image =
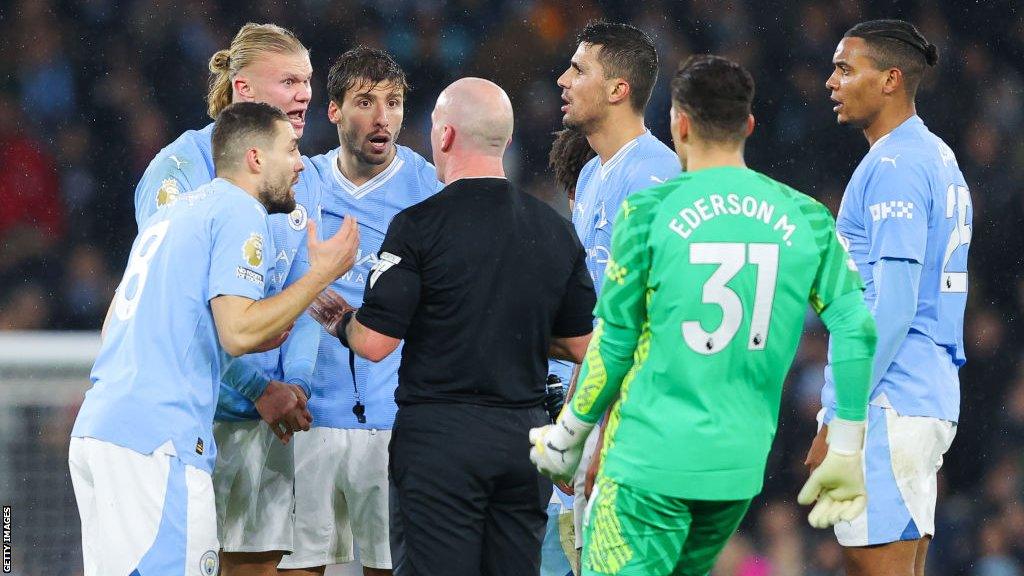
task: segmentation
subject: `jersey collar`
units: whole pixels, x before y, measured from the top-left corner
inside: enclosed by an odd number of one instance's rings
[[[360,199],[383,185],[395,175],[401,168],[404,164],[404,160],[400,158],[397,152],[389,165],[380,173],[361,185],[358,186],[349,180],[339,169],[337,159],[341,149],[339,148],[332,151],[329,156],[329,160],[334,178],[340,187],[356,199]]]
[[[913,115],[888,133],[879,138],[869,149],[869,151],[874,149],[889,138],[893,134],[903,128],[912,124],[923,124],[923,122],[918,115]]]
[[[650,133],[648,130],[636,138],[626,143],[605,163],[600,166],[600,179],[604,181],[614,168],[621,163],[625,156],[639,145],[639,139]]]

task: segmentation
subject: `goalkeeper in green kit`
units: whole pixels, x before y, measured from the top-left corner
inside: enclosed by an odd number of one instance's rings
[[[671,128],[676,151],[687,171],[670,181],[630,195],[617,215],[604,287],[595,312],[598,320],[573,398],[553,425],[531,430],[531,459],[542,472],[560,481],[572,477],[587,433],[617,396],[607,427],[602,462],[584,529],[583,574],[705,575],[762,487],[767,456],[776,431],[782,386],[800,338],[808,302],[831,332],[838,408],[829,430],[829,452],[797,497],[803,505],[817,501],[808,518],[813,526],[824,527],[855,517],[865,506],[862,447],[875,335],[874,322],[863,301],[861,277],[837,238],[833,216],[819,202],[744,166],[743,143],[753,129],[753,81],[747,70],[724,58],[702,55],[685,61],[672,82]]]

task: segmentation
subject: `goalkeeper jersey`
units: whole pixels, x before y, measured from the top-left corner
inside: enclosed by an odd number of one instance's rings
[[[602,473],[621,483],[675,497],[716,500],[751,498],[761,490],[767,455],[776,431],[782,386],[799,341],[808,301],[819,314],[840,296],[862,290],[861,279],[836,235],[834,221],[823,204],[746,167],[717,167],[686,174],[628,197],[620,209],[602,293],[595,311],[599,319],[594,341],[613,326],[636,335],[633,365],[622,381],[619,400],[608,422]],[[607,389],[609,376],[592,341],[572,408],[582,419],[592,421],[599,417],[598,396]]]

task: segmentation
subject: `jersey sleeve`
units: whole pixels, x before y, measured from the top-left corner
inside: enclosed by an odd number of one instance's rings
[[[243,356],[233,359],[222,377],[222,383],[237,391],[249,401],[255,403],[263,394],[270,381],[262,371],[253,361]],[[247,412],[252,407],[248,405],[235,405],[234,399],[225,394],[220,394],[218,401],[218,411],[225,411],[229,413]],[[220,399],[224,399],[227,401],[222,403]]]
[[[311,394],[311,383],[316,363],[321,335],[321,326],[305,311],[297,319],[289,337],[282,346],[280,359],[282,371],[285,382],[300,386],[305,392],[308,398]],[[308,243],[303,239],[299,244],[284,285],[285,289],[306,274],[309,269]],[[316,221],[319,230],[320,221],[311,214],[309,218]]]
[[[593,283],[586,265],[586,253],[574,233],[573,236],[576,246],[576,256],[573,270],[567,283],[552,329],[552,335],[557,338],[577,337],[591,333],[593,326],[593,311],[596,299]]]
[[[253,199],[219,202],[212,215],[211,230],[211,254],[209,275],[210,299],[222,295],[235,295],[257,300],[264,297],[266,277],[271,256],[267,253],[269,234],[266,215]]]
[[[399,212],[389,226],[378,257],[378,261],[371,270],[367,280],[363,304],[355,315],[360,323],[377,332],[393,338],[402,339],[419,303],[421,277],[416,229],[414,223],[407,212]]]
[[[832,216],[824,206],[816,204],[805,212],[812,227],[820,255],[818,269],[812,284],[809,299],[814,311],[820,315],[832,302],[847,293],[864,290],[863,281],[853,261],[839,239]]]
[[[865,187],[863,220],[869,229],[869,263],[873,264],[882,258],[903,259],[923,263],[927,246],[928,228],[928,214],[930,203],[929,178],[923,165],[901,158],[897,155],[893,158],[883,156],[876,165]]]
[[[653,195],[644,194],[625,201],[619,213],[613,236],[611,256],[605,270],[605,282],[596,309],[598,325],[587,351],[578,381],[578,388],[571,404],[573,412],[583,421],[596,422],[617,396],[623,380],[632,367],[642,330],[647,321],[646,294],[651,261],[648,240],[655,199]]]
[[[143,222],[160,208],[173,203],[180,194],[185,194],[206,183],[210,178],[200,176],[197,172],[201,167],[205,171],[205,160],[194,158],[198,151],[189,152],[182,147],[164,149],[150,164],[137,185],[135,193],[135,213],[137,224],[140,228]]]

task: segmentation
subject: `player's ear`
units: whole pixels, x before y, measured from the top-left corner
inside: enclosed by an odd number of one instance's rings
[[[250,173],[259,174],[262,170],[262,161],[263,163],[262,153],[260,149],[256,147],[251,147],[246,150],[245,159],[247,168]]]
[[[455,137],[455,129],[450,125],[444,125],[441,140],[441,151],[448,153],[450,151],[453,145]]]
[[[333,124],[339,124],[341,120],[341,110],[339,105],[332,100],[330,100],[328,106],[328,115],[329,121]]]
[[[686,112],[672,105],[670,116],[670,128],[674,142],[681,144],[686,143],[688,139],[690,128],[690,119]]]
[[[746,124],[745,137],[749,137],[752,133],[754,129],[756,123],[755,118],[751,113],[746,120]]]
[[[890,95],[896,92],[902,88],[904,81],[903,72],[897,68],[890,68],[886,73],[884,78],[883,91],[884,95]]]
[[[631,87],[625,79],[621,78],[612,78],[607,81],[609,89],[608,92],[608,102],[614,104],[628,99],[631,92]]]
[[[253,92],[252,85],[249,81],[246,76],[239,74],[232,81],[233,101],[241,101],[250,102],[255,100],[255,96]]]

